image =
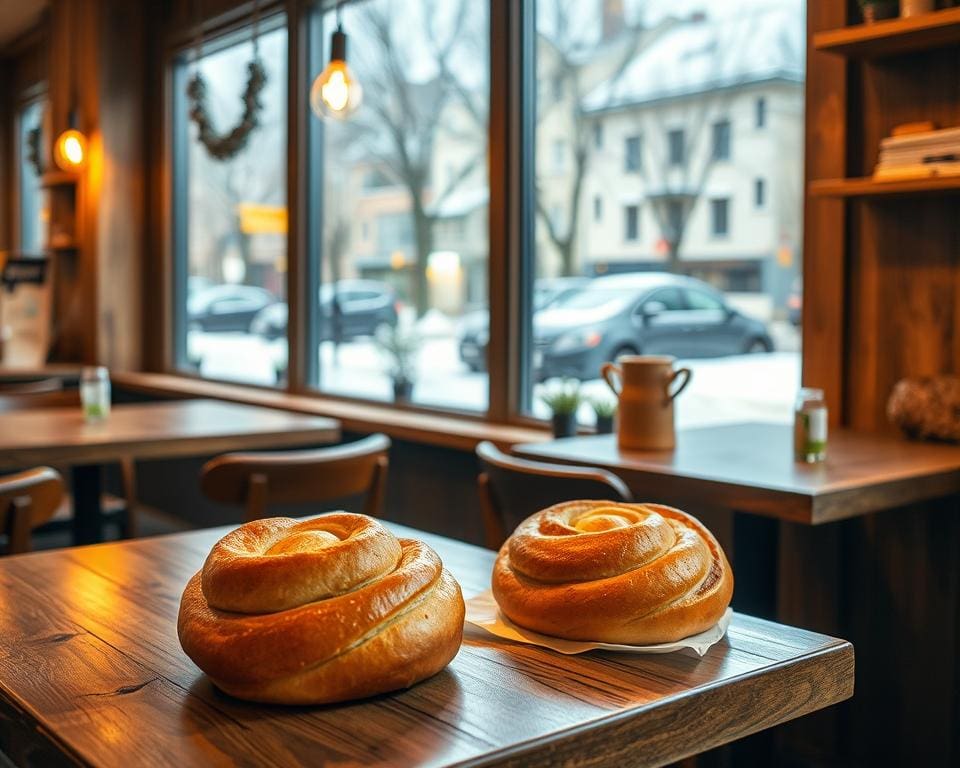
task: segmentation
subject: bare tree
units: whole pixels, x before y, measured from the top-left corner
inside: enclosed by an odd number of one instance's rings
[[[419,315],[428,309],[427,266],[434,244],[434,228],[443,204],[486,161],[486,135],[487,113],[484,87],[470,87],[459,74],[456,53],[466,44],[484,45],[484,36],[471,28],[471,9],[477,7],[469,0],[457,0],[456,5],[429,0],[420,3],[424,26],[419,32],[426,44],[411,43],[408,24],[401,23],[401,15],[409,12],[404,3],[380,0],[359,8],[357,28],[364,47],[357,46],[358,56],[357,72],[364,89],[364,104],[346,127],[348,141],[362,141],[365,154],[408,193],[416,255],[414,299]],[[441,188],[436,188],[433,164],[440,131],[471,138],[472,149]],[[444,122],[455,114],[462,127],[456,129]],[[418,74],[426,69],[432,73],[427,79]]]
[[[654,38],[650,31],[639,25],[632,27],[624,25],[613,40],[602,37],[586,41],[583,34],[584,0],[553,0],[550,10],[551,21],[549,34],[541,35],[539,48],[548,64],[541,67],[541,77],[545,87],[540,92],[537,113],[538,130],[548,118],[559,115],[570,142],[571,171],[564,181],[562,217],[554,217],[545,204],[544,179],[537,177],[536,211],[548,237],[560,257],[562,275],[572,275],[577,269],[580,219],[579,213],[585,180],[589,172],[594,145],[592,130],[593,123],[584,106],[584,96],[602,80],[618,78],[644,45]],[[538,163],[538,173],[542,176],[542,164]]]

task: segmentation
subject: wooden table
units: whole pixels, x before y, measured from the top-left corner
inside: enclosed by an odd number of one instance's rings
[[[544,649],[504,642],[468,627],[463,648],[447,670],[405,692],[339,706],[283,708],[242,703],[217,692],[179,648],[175,628],[180,592],[226,528],[0,559],[0,749],[19,761],[50,765],[71,761],[97,766],[170,765],[179,768],[237,763],[249,765],[514,765],[660,766],[847,699],[853,692],[853,647],[844,641],[736,614],[728,635],[702,659],[684,653],[656,656],[593,653],[569,658]],[[396,533],[425,539],[434,547],[470,597],[488,587],[493,558],[491,551],[391,524]]]
[[[332,419],[285,412],[279,410],[207,400],[178,401],[114,405],[108,420],[87,425],[79,408],[24,409],[0,414],[0,467],[9,469],[45,465],[71,466],[73,478],[74,512],[74,540],[79,543],[99,541],[101,537],[101,466],[122,458],[147,459],[210,455],[227,451],[293,447],[333,442],[339,438],[339,423]]]
[[[792,522],[815,525],[897,507],[911,503],[960,493],[960,447],[911,441],[887,436],[833,429],[829,437],[828,458],[824,464],[808,465],[793,461],[793,430],[788,425],[748,423],[683,430],[679,432],[676,451],[620,451],[613,435],[576,437],[515,446],[514,453],[535,460],[602,467],[622,477],[641,500],[662,500],[679,505],[704,503],[769,516]]]

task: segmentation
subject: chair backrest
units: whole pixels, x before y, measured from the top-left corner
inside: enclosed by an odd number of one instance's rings
[[[388,466],[389,438],[382,434],[376,434],[352,443],[314,450],[225,454],[207,462],[201,470],[201,489],[208,498],[218,502],[245,506],[247,521],[266,516],[268,504],[318,502],[362,494],[366,494],[363,513],[375,517],[379,516],[382,509]]]
[[[62,501],[64,490],[63,479],[57,471],[48,467],[42,467],[0,477],[0,533],[6,534],[6,554],[13,554],[30,551],[30,532],[50,519]]]
[[[0,389],[0,413],[8,411],[32,408],[80,407],[80,395],[78,389],[41,391],[21,391]]]
[[[478,478],[478,488],[483,518],[487,548],[498,549],[518,524],[535,512],[560,502],[578,499],[597,499],[630,502],[633,496],[622,480],[606,470],[537,462],[514,457],[502,452],[490,442],[481,442],[475,451],[484,469]]]

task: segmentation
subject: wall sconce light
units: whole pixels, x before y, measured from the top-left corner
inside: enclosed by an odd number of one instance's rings
[[[362,87],[354,78],[346,62],[347,35],[343,30],[341,19],[341,2],[336,9],[337,27],[331,38],[331,55],[329,64],[313,82],[310,94],[310,103],[315,114],[322,119],[330,119],[345,120],[353,114],[362,102]]]
[[[87,154],[87,141],[85,135],[75,127],[77,122],[75,113],[71,113],[70,122],[70,127],[59,135],[54,146],[53,158],[57,166],[63,171],[73,173],[78,171],[85,165]]]

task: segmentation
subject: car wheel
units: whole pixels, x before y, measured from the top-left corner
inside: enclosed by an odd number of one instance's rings
[[[772,347],[768,342],[761,338],[755,338],[748,341],[744,349],[745,354],[762,354],[772,352]]]
[[[638,349],[636,347],[629,345],[622,345],[616,349],[611,357],[611,361],[616,362],[621,357],[631,355],[636,355],[640,354]]]

